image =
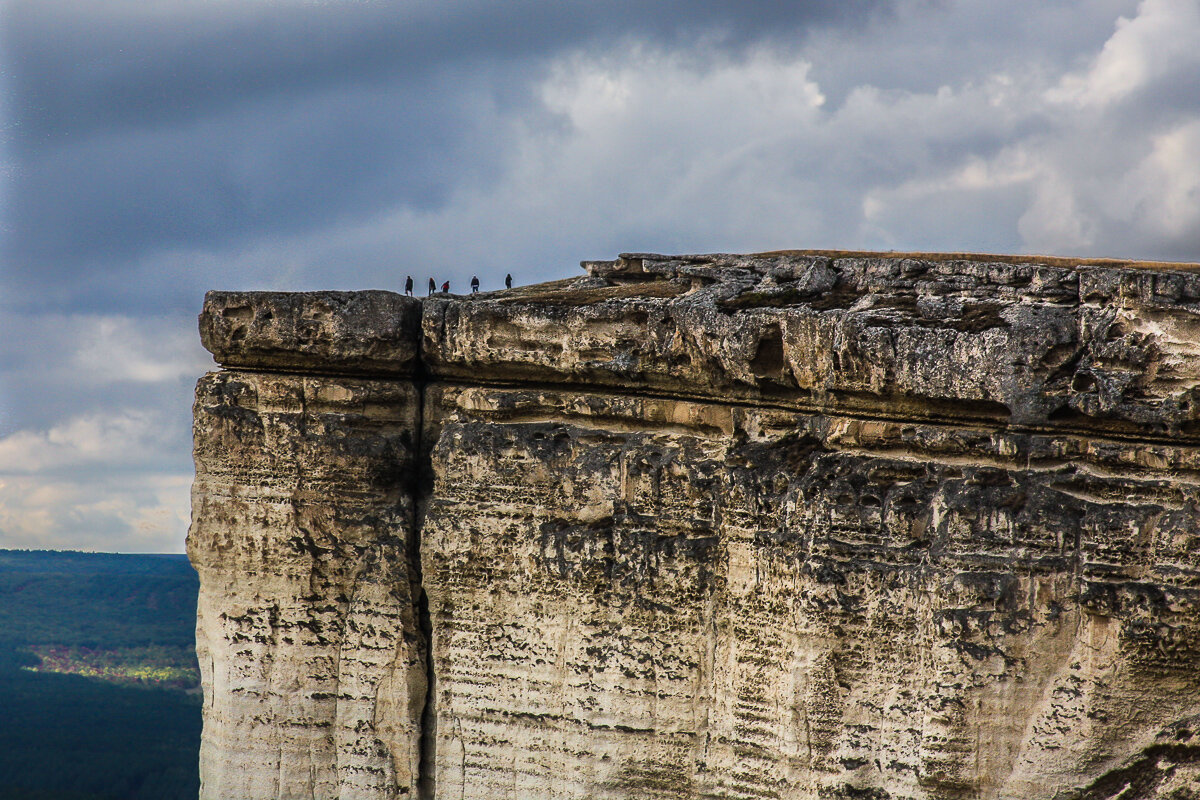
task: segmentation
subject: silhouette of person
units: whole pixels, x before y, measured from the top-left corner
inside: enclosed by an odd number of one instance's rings
[[[405,284],[405,292],[407,296],[412,296],[413,292],[414,284],[412,276],[407,276]]]
[[[506,289],[512,289],[512,283],[513,279],[511,274],[506,274],[505,281],[505,285]]]
[[[431,276],[428,282],[428,293],[431,297],[436,290],[436,285],[434,280]]]
[[[450,282],[447,280],[442,284],[441,291],[444,294],[449,292]]]
[[[478,292],[479,288],[479,280],[477,276],[473,276],[470,283],[472,293]]]

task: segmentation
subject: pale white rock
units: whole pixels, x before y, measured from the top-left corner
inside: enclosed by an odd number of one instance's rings
[[[231,371],[207,375],[198,386],[195,413],[197,475],[188,553],[201,578],[196,639],[205,695],[201,766],[203,798],[398,798],[415,790],[419,760],[419,726],[426,690],[425,652],[413,596],[411,477],[417,397],[409,384]]]

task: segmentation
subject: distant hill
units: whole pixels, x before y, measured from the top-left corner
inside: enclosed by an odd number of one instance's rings
[[[51,800],[188,800],[197,797],[200,703],[194,641],[198,578],[184,556],[0,550],[0,797]]]
[[[195,573],[184,554],[124,554],[69,551],[25,550],[0,550],[0,573],[105,575],[190,576],[194,579]]]
[[[0,643],[19,645],[73,645],[105,648],[167,645],[193,648],[198,577],[183,555],[132,555],[44,551],[0,551]]]

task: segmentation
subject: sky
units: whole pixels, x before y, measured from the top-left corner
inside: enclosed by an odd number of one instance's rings
[[[520,284],[575,276],[579,260],[611,258],[620,252],[737,252],[806,248],[1002,252],[1200,261],[1200,0],[809,0],[800,3],[751,0],[403,0],[6,0],[0,11],[0,548],[60,548],[130,552],[182,552],[189,512],[191,391],[213,360],[199,347],[195,320],[205,289],[400,289],[407,274],[464,289],[472,273],[493,289],[509,271]]]

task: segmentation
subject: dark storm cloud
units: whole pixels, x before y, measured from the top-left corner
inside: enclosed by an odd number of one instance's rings
[[[532,59],[584,44],[601,45],[629,35],[669,45],[707,33],[729,48],[764,38],[793,36],[798,25],[858,20],[886,4],[881,0],[822,0],[794,3],[765,0],[661,0],[654,2],[518,0],[511,2],[265,4],[258,2],[129,2],[79,3],[74,0],[27,0],[11,5],[7,36],[16,91],[17,144],[37,148],[49,139],[99,128],[174,121],[204,115],[209,110],[280,94],[296,96],[344,84],[406,77],[410,81],[453,62]]]
[[[15,160],[5,269],[18,298],[46,288],[52,301],[121,306],[122,285],[112,279],[141,257],[159,250],[233,246],[260,236],[288,233],[401,205],[423,210],[443,204],[450,193],[496,176],[506,142],[498,116],[532,106],[528,88],[541,74],[541,59],[570,48],[609,48],[630,37],[670,42],[705,35],[710,46],[733,50],[751,41],[789,36],[808,23],[854,21],[883,4],[874,0],[796,3],[744,2],[384,3],[86,3],[42,0],[13,4],[7,18],[6,41],[11,77],[10,157]]]
[[[18,235],[14,256],[18,264],[43,275],[66,276],[84,265],[102,270],[135,258],[147,248],[237,242],[252,234],[295,231],[400,202],[420,209],[439,204],[450,187],[479,179],[496,163],[501,142],[488,131],[490,96],[476,81],[450,73],[427,81],[419,89],[389,84],[341,87],[307,96],[302,104],[289,97],[268,97],[261,102],[179,124],[100,133],[63,142],[24,157],[12,219]]]

